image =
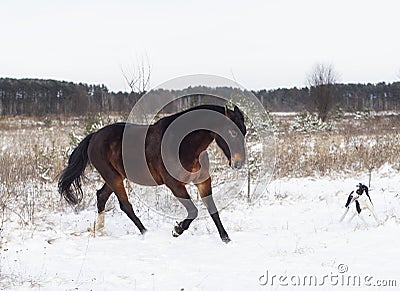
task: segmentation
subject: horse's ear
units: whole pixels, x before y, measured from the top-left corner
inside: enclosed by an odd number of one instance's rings
[[[225,114],[229,119],[229,110],[227,106],[227,105],[224,106],[225,110]]]
[[[235,104],[234,109],[235,114],[240,114],[238,115],[242,117],[240,118],[244,118],[244,116],[241,110],[240,110]]]

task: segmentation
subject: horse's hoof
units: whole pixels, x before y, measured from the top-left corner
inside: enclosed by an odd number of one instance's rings
[[[145,228],[141,230],[140,231],[143,236],[147,231],[147,229]]]
[[[232,241],[231,240],[229,237],[230,236],[223,236],[225,237],[221,237],[222,241],[227,244]]]
[[[104,227],[104,225],[102,226],[95,225],[94,227],[91,226],[87,227],[87,231],[90,232],[99,232],[103,231]]]
[[[178,222],[177,224],[172,231],[172,233],[173,237],[177,237],[181,235],[182,234],[184,230],[182,228]]]

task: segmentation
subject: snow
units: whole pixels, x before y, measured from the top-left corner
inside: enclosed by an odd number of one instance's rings
[[[94,205],[76,214],[72,211],[48,213],[43,213],[34,225],[24,226],[11,222],[5,222],[3,243],[0,249],[0,289],[15,290],[220,290],[310,290],[310,287],[293,286],[289,279],[279,284],[278,278],[284,276],[298,278],[305,276],[316,276],[321,283],[323,276],[347,275],[364,277],[371,276],[372,285],[380,279],[400,281],[397,263],[400,258],[400,248],[397,242],[400,232],[398,212],[400,208],[400,174],[387,165],[373,173],[370,194],[379,218],[383,223],[378,227],[369,213],[362,212],[369,226],[365,227],[357,217],[351,222],[339,223],[348,194],[359,182],[368,183],[367,174],[348,178],[339,177],[280,179],[272,181],[265,196],[252,206],[243,200],[236,200],[221,212],[221,219],[232,240],[229,244],[222,243],[211,219],[206,216],[195,220],[188,231],[178,238],[171,237],[174,219],[138,207],[136,212],[149,231],[145,236],[141,236],[133,224],[117,206],[106,214],[105,229],[95,235],[87,230],[97,217]],[[367,290],[366,286],[348,287],[326,280],[320,290]],[[369,287],[368,290],[396,290],[396,287]],[[343,266],[349,269],[343,273],[339,272]],[[346,219],[356,210],[352,208]],[[275,281],[271,281],[273,274]]]

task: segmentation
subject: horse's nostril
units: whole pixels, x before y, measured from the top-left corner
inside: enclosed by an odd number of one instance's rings
[[[242,167],[243,163],[240,161],[235,161],[233,164],[233,168],[236,169],[240,169]]]

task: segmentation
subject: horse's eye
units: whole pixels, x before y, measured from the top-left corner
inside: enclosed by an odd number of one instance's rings
[[[237,135],[237,131],[233,130],[229,130],[229,135],[230,133],[231,137],[235,138]]]

